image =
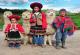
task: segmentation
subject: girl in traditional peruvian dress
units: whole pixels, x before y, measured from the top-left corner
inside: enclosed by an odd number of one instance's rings
[[[66,11],[67,12],[65,9],[61,9],[59,13],[60,15],[56,17],[53,23],[53,26],[56,30],[56,37],[55,35],[56,41],[56,48],[59,49],[60,47],[60,42],[62,46],[62,48],[67,48],[65,47],[65,43],[67,35],[67,34],[70,35],[72,35],[74,32],[76,28],[76,27],[72,21],[71,18],[66,15]]]
[[[5,28],[5,33],[7,37],[6,37],[8,41],[8,46],[10,47],[14,47],[19,48],[20,47],[21,39],[20,33],[24,34],[24,30],[22,26],[19,24],[18,23],[19,18],[20,20],[20,16],[14,15],[8,16],[9,20],[10,18],[11,23],[7,25],[6,30]]]
[[[32,34],[33,41],[33,43],[36,47],[36,45],[40,45],[43,46],[44,42],[44,37],[45,31],[47,24],[46,20],[46,16],[44,12],[41,12],[42,4],[35,2],[34,4],[33,2],[30,6],[33,10],[31,15],[30,22],[31,26],[30,31],[31,36]]]

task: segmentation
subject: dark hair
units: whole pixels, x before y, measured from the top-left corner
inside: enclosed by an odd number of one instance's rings
[[[18,19],[14,18],[15,20],[18,21]],[[11,21],[13,18],[11,19],[9,20]]]
[[[67,12],[66,9],[60,9],[59,13],[63,11],[66,12]]]
[[[37,11],[41,13],[41,10],[38,6],[34,6],[39,8],[39,11]],[[35,12],[33,7],[32,13],[36,13]]]

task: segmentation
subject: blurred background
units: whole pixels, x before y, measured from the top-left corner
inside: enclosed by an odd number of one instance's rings
[[[60,15],[58,13],[60,9],[65,8],[68,12],[68,16],[70,16],[75,24],[77,25],[78,29],[80,29],[80,5],[79,7],[80,3],[79,0],[0,0],[0,30],[4,29],[3,28],[4,23],[3,14],[5,11],[10,11],[14,14],[17,14],[21,16],[22,12],[26,11],[27,10],[31,11],[30,4],[34,2],[39,2],[43,4],[43,8],[42,11],[46,12],[48,8],[49,9],[52,9],[56,11],[56,15]],[[19,23],[22,24],[22,20],[20,20]]]

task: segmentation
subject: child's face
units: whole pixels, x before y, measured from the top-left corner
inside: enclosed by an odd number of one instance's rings
[[[11,23],[16,23],[18,21],[14,18],[12,18],[11,21]]]
[[[37,12],[39,11],[39,7],[34,7],[34,11]]]
[[[62,16],[66,16],[66,12],[65,11],[61,11],[60,14]]]

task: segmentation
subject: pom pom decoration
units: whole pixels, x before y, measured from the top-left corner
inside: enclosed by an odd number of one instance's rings
[[[17,15],[11,15],[7,17],[10,19],[10,20],[14,18],[18,21],[18,19],[19,21],[21,17]]]

